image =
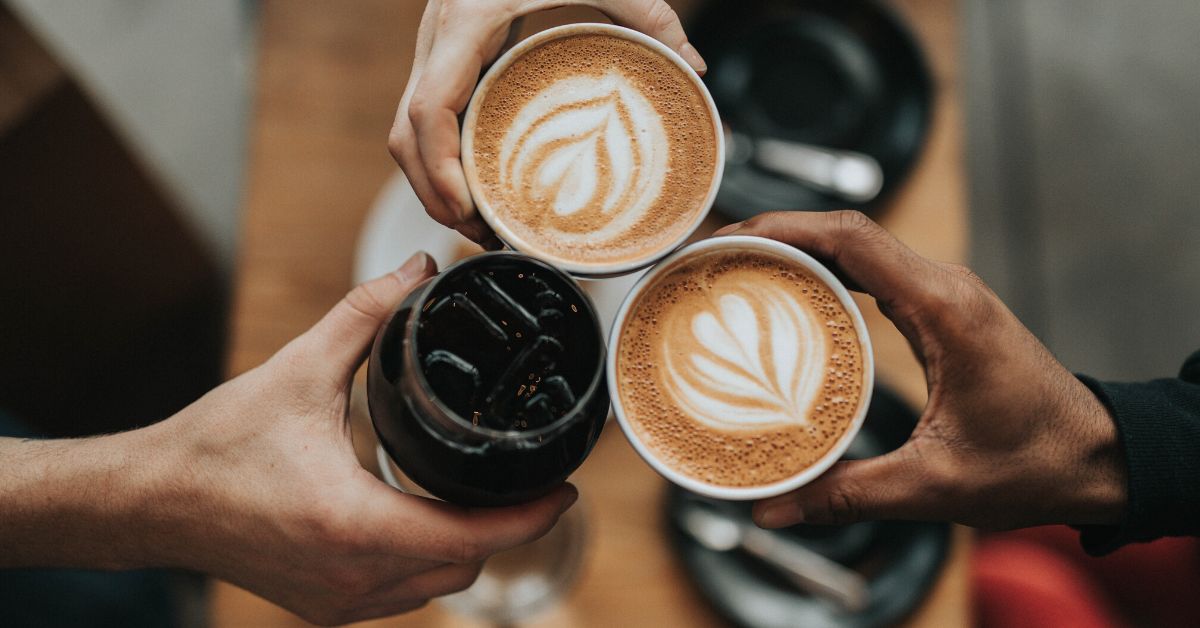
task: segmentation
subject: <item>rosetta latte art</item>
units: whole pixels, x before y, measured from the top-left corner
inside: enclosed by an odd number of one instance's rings
[[[498,157],[500,183],[512,196],[510,202],[549,207],[549,225],[563,243],[606,240],[617,236],[640,220],[658,198],[667,176],[669,157],[667,133],[653,105],[624,77],[614,70],[600,77],[568,77],[551,84],[524,105],[505,134]]]
[[[822,388],[827,349],[822,331],[810,313],[786,290],[770,285],[750,285],[726,291],[716,299],[714,311],[703,311],[692,316],[690,351],[681,355],[666,347],[667,389],[678,405],[696,420],[721,430],[778,428],[792,425],[807,426],[807,413]]]

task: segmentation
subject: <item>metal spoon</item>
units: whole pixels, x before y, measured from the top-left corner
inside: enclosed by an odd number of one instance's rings
[[[738,521],[713,509],[700,505],[691,505],[683,508],[678,516],[683,529],[704,547],[714,551],[727,551],[740,548],[778,570],[800,589],[836,603],[849,612],[861,611],[868,603],[869,590],[866,580],[856,572],[801,545],[749,524]]]
[[[849,201],[862,203],[874,199],[882,189],[883,173],[878,163],[873,157],[859,152],[838,150],[812,145],[767,138],[757,139],[724,126],[727,147],[726,162],[737,164],[751,162],[765,170],[791,178]]]

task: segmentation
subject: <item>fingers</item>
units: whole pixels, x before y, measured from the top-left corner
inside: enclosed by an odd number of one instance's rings
[[[433,193],[439,198],[455,225],[468,221],[475,211],[460,161],[460,132],[457,117],[466,107],[484,64],[496,56],[508,35],[509,15],[468,15],[462,13],[473,9],[460,7],[456,4],[445,6],[438,22],[439,29],[408,107],[408,114],[419,151],[420,161]]]
[[[867,520],[890,519],[926,519],[936,516],[933,508],[937,503],[931,483],[923,481],[925,475],[906,447],[886,455],[864,460],[840,462],[813,482],[793,492],[756,503],[753,510],[754,521],[764,528],[779,528],[801,523],[828,524],[844,524]]]
[[[391,603],[402,603],[406,600],[425,600],[459,592],[469,587],[478,577],[484,565],[483,560],[469,563],[443,565],[392,584],[375,596],[382,606]]]
[[[703,75],[707,69],[706,63],[695,48],[690,44],[678,17],[674,10],[663,0],[600,0],[593,3],[594,7],[602,11],[617,24],[638,30],[658,40],[675,51],[699,74]]]
[[[413,62],[406,88],[399,104],[392,128],[389,133],[388,144],[389,151],[396,162],[403,170],[411,186],[431,217],[443,225],[452,226],[459,221],[433,192],[424,169],[408,113],[410,102],[422,75],[433,41],[436,29],[434,25],[440,10],[440,0],[430,0],[427,4],[418,30]]]
[[[832,265],[834,271],[877,299],[884,313],[905,315],[912,309],[925,305],[942,293],[946,274],[940,265],[917,254],[859,211],[818,212],[793,212],[767,213],[717,231],[714,235],[750,235],[770,238],[792,245]]]
[[[317,360],[321,366],[340,377],[349,378],[361,362],[379,328],[403,299],[417,284],[436,273],[436,263],[427,253],[419,252],[411,257],[396,271],[356,287],[350,292],[312,328],[297,340],[299,349]]]
[[[452,226],[457,231],[463,236],[480,245],[487,250],[497,250],[502,247],[492,230],[477,213],[470,216],[467,220]]]
[[[515,506],[490,508],[464,508],[433,500],[402,494],[379,482],[377,495],[370,500],[364,517],[379,535],[378,544],[400,555],[427,560],[461,564],[478,562],[497,552],[530,542],[546,534],[577,498],[577,490],[569,484],[565,484],[542,498]]]
[[[408,116],[407,102],[402,101],[389,137],[389,150],[394,159],[404,172],[407,180],[429,216],[442,225],[453,228],[462,222],[457,211],[452,209],[438,196],[430,182],[421,159],[416,137]]]
[[[411,115],[412,111],[411,104],[425,74],[444,9],[442,1],[432,0],[427,4],[417,35],[417,41],[411,73],[389,134],[388,143],[389,152],[404,172],[411,186],[430,217],[445,226],[455,229],[469,239],[478,243],[487,243],[493,238],[492,231],[479,217],[468,210],[464,216],[462,203],[453,201],[454,198],[466,198],[469,207],[469,195],[444,197],[433,184],[422,156],[421,149]],[[457,125],[455,121],[453,145],[458,146]],[[427,97],[420,96],[417,102],[427,102]],[[443,35],[443,39],[455,37],[452,33]],[[473,82],[477,75],[472,75],[469,81]]]
[[[499,248],[491,229],[477,216],[461,164],[459,116],[465,109],[482,68],[512,43],[513,23],[526,13],[558,6],[564,3],[541,0],[486,8],[450,0],[430,0],[422,17],[412,71],[389,135],[388,146],[393,157],[403,169],[413,189],[431,217],[489,249]],[[587,4],[602,11],[619,24],[640,30],[669,46],[701,75],[707,70],[705,62],[688,40],[675,12],[663,0],[575,0],[566,4]]]
[[[484,565],[483,561],[474,563],[442,565],[385,585],[378,591],[370,594],[360,601],[360,609],[346,618],[346,622],[359,621],[409,612],[425,605],[429,600],[465,590],[477,579]]]

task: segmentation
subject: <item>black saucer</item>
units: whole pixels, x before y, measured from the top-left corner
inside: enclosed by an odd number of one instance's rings
[[[902,182],[919,153],[926,135],[932,100],[930,77],[917,44],[896,15],[873,0],[715,0],[701,7],[687,26],[688,36],[710,65],[705,79],[726,125],[752,138],[775,138],[865,153],[877,159],[885,177],[880,196],[860,209],[871,210]],[[854,205],[746,162],[727,164],[715,207],[725,215],[740,220],[770,209],[828,210]]]
[[[719,552],[702,547],[673,523],[680,508],[694,507],[693,499],[748,521],[751,503],[713,501],[672,486],[667,501],[670,540],[691,579],[718,612],[736,625],[759,628],[790,627],[872,627],[892,625],[910,613],[924,598],[943,565],[950,543],[950,525],[941,523],[899,522],[866,522],[844,526],[797,526],[777,532],[834,560],[855,568],[869,580],[871,602],[862,612],[850,614],[827,602],[797,590],[769,567],[741,551]],[[850,449],[852,457],[871,457],[895,449],[906,440],[916,423],[916,414],[887,389],[877,384],[864,427]]]

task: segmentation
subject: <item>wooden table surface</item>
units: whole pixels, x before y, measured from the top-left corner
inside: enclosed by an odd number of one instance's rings
[[[268,0],[262,3],[256,93],[247,194],[231,328],[230,376],[252,368],[319,319],[349,288],[355,245],[361,224],[376,194],[395,170],[384,142],[408,73],[416,29],[424,3],[418,0]],[[664,542],[660,508],[664,484],[636,455],[617,429],[609,429],[574,479],[590,508],[590,535],[583,574],[566,602],[529,623],[535,626],[716,626],[721,624],[693,589]],[[928,145],[910,179],[883,214],[880,222],[918,252],[941,260],[965,261],[968,246],[958,45],[958,0],[897,0],[892,3],[908,19],[925,49],[936,78],[936,109]],[[948,565],[927,600],[905,624],[913,626],[964,626],[970,624],[967,572],[970,534],[958,528]],[[919,408],[925,401],[924,378],[905,341],[866,298],[861,301],[876,351],[879,375]],[[221,582],[215,584],[211,612],[214,626],[303,626],[301,619],[237,587]],[[432,604],[417,613],[365,623],[372,626],[469,626],[473,624]],[[561,9],[532,17],[523,28],[528,33],[565,20],[596,19],[597,14]],[[676,2],[682,15],[690,2]],[[366,452],[372,444],[359,441],[358,448]],[[370,430],[357,429],[364,441]]]

